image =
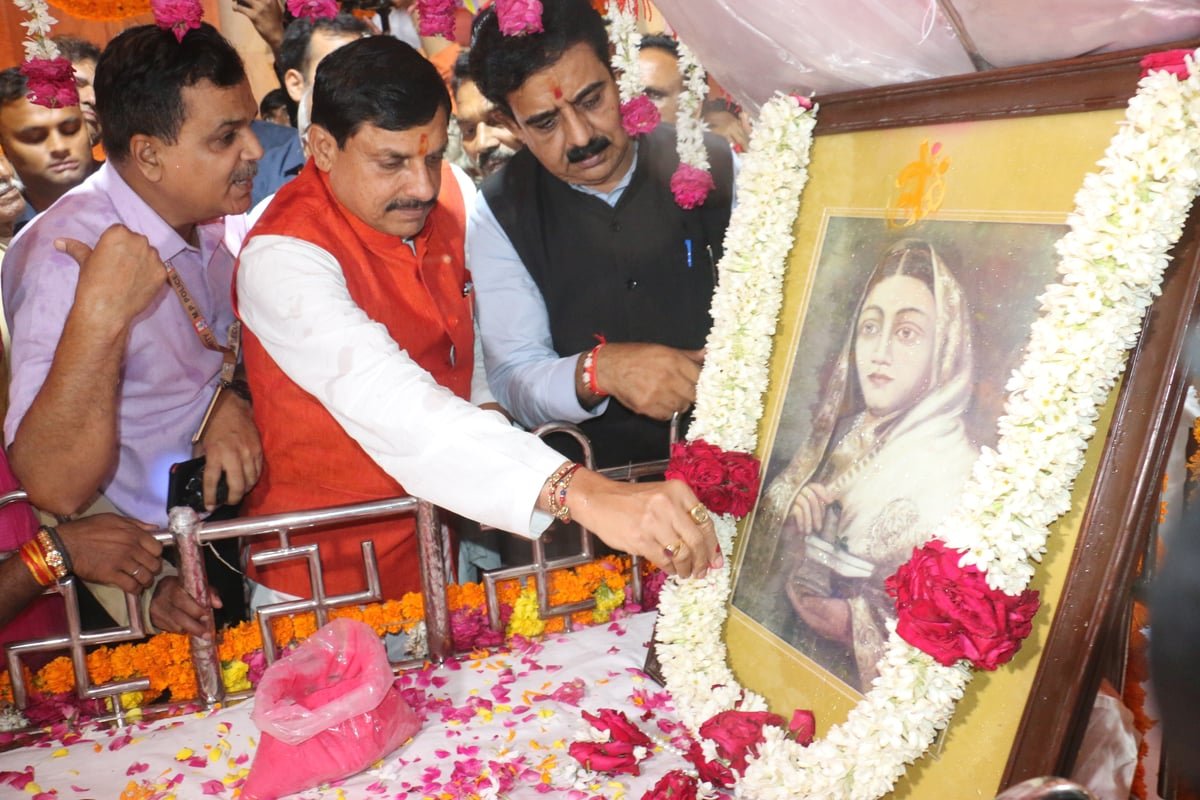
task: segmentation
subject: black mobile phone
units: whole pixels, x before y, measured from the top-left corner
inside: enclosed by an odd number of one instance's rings
[[[167,501],[167,510],[181,506],[188,506],[202,514],[207,511],[203,496],[203,483],[206,458],[203,456],[189,460],[172,464],[170,468]],[[228,488],[224,473],[221,474],[217,487],[217,505],[225,505],[228,498]]]

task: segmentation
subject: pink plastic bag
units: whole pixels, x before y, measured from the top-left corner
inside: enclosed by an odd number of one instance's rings
[[[241,795],[244,800],[271,800],[361,772],[405,743],[419,728],[421,722],[393,684],[393,677],[382,642],[367,624],[339,618],[323,627],[291,653],[268,667],[257,690],[253,720],[263,733]]]

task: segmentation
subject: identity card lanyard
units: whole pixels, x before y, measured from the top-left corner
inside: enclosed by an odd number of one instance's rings
[[[219,344],[206,319],[188,290],[182,278],[169,260],[165,262],[167,278],[190,319],[199,339],[205,348],[222,354],[222,363],[219,382],[208,405],[198,428],[190,442],[194,445],[200,442],[205,432],[222,391],[232,383],[240,351],[240,339],[241,325],[240,321],[235,321],[230,325],[228,333],[228,343],[225,347]]]

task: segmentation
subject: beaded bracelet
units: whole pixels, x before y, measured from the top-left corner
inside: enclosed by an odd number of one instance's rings
[[[73,563],[69,553],[62,540],[56,528],[52,526],[47,525],[40,527],[40,531],[44,531],[48,537],[53,548],[61,557],[62,563],[66,574],[73,573]]]
[[[605,345],[603,341],[588,352],[584,359],[582,370],[583,379],[588,389],[594,396],[601,397],[605,397],[610,394],[601,388],[598,383],[596,375],[596,362],[599,350]]]
[[[566,502],[569,486],[574,475],[581,465],[577,463],[567,462],[561,466],[553,473],[548,482],[548,501],[550,513],[564,524],[571,522],[570,512]]]
[[[69,572],[69,566],[63,550],[56,544],[57,530],[53,535],[49,532],[54,529],[42,525],[35,537],[41,547],[44,560],[53,572],[55,580],[59,580],[67,576]]]

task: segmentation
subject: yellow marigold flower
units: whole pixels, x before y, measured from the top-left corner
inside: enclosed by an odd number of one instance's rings
[[[509,636],[520,635],[530,639],[539,636],[546,630],[546,624],[539,618],[537,599],[535,590],[531,587],[519,594],[513,606],[513,612],[509,622],[507,632]]]
[[[597,588],[594,595],[597,604],[592,614],[593,621],[598,624],[606,623],[611,619],[612,611],[624,604],[624,591],[618,592],[614,591],[605,583],[601,583]]]
[[[140,691],[123,692],[119,696],[119,700],[121,708],[128,711],[142,706],[144,701],[144,694]]]
[[[228,692],[233,692],[247,691],[252,688],[248,677],[249,667],[244,661],[239,659],[223,663],[221,668],[223,684]]]

